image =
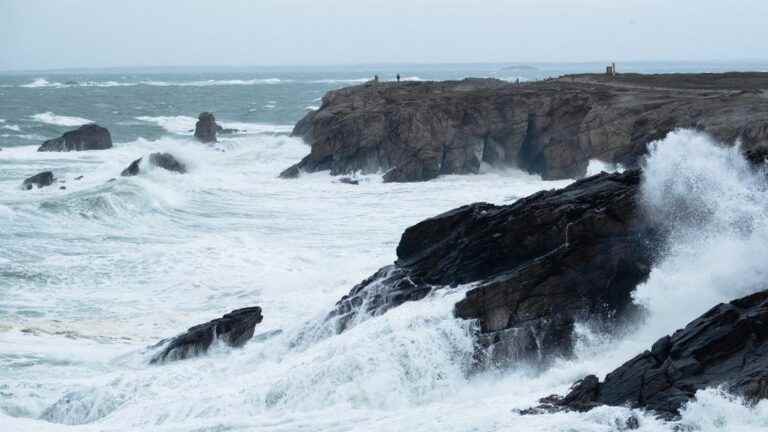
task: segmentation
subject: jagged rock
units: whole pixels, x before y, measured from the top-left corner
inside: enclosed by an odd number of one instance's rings
[[[180,360],[200,355],[206,352],[214,342],[218,341],[232,347],[241,347],[253,337],[255,326],[263,320],[260,307],[249,307],[230,312],[222,317],[193,327],[186,332],[169,340],[163,340],[157,345],[162,347],[161,351],[153,356],[149,363],[159,363],[176,360]]]
[[[579,410],[590,409],[599,405],[626,405],[652,410],[665,418],[675,418],[683,404],[693,399],[697,390],[723,385],[727,391],[740,395],[752,402],[768,398],[768,289],[725,304],[720,304],[673,334],[659,339],[649,350],[637,356],[607,375],[601,384],[595,376],[589,376],[576,385],[564,398],[554,400],[556,406]]]
[[[134,160],[130,165],[121,172],[121,176],[133,176],[138,175],[139,171],[140,164],[143,158],[139,158],[139,159]]]
[[[28,178],[24,180],[22,184],[22,188],[28,190],[32,189],[34,187],[40,188],[52,185],[55,180],[53,173],[50,171],[44,171]]]
[[[95,124],[89,124],[79,127],[78,129],[64,133],[61,137],[45,141],[38,149],[38,152],[44,152],[49,151],[54,152],[82,151],[89,150],[102,150],[112,148],[112,141],[110,133],[107,129]]]
[[[405,230],[397,249],[398,260],[356,286],[337,303],[329,318],[335,320],[338,332],[345,330],[359,313],[378,315],[405,302],[422,299],[433,289],[470,283],[477,284],[454,309],[459,318],[479,320],[481,347],[493,347],[489,361],[501,362],[544,357],[554,353],[570,354],[574,321],[578,319],[605,320],[612,327],[620,320],[629,318],[635,310],[630,296],[636,285],[647,277],[651,267],[652,249],[658,235],[638,209],[637,199],[642,173],[634,170],[619,174],[601,174],[575,183],[561,190],[543,191],[505,206],[481,203],[464,206],[424,221]]]
[[[289,179],[298,178],[300,175],[300,170],[298,166],[294,165],[281,172],[279,176],[280,178]]]
[[[216,123],[214,115],[209,112],[204,112],[199,115],[195,128],[194,135],[199,141],[206,143],[215,142],[217,141],[216,135],[218,126]]]
[[[169,171],[180,173],[186,173],[186,166],[180,162],[172,155],[168,153],[153,153],[149,155],[149,163],[154,166],[160,167]],[[135,160],[125,169],[121,172],[121,176],[134,176],[139,174],[141,162],[143,158]]]
[[[708,132],[724,142],[733,143],[740,139],[746,149],[759,145],[768,145],[768,99],[754,89],[768,89],[768,73],[748,74],[662,75],[650,77],[630,75],[606,82],[592,76],[565,77],[561,79],[517,85],[496,80],[478,80],[365,84],[333,91],[326,94],[319,110],[310,112],[296,124],[293,133],[311,145],[311,153],[285,173],[331,170],[332,175],[384,171],[384,181],[425,181],[444,174],[477,173],[482,163],[499,166],[515,166],[550,179],[578,178],[585,175],[590,158],[636,168],[650,142],[664,138],[673,129],[686,127]]]

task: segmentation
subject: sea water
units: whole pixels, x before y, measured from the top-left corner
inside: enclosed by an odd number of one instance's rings
[[[495,65],[424,65],[411,67],[321,68],[309,71],[271,69],[237,70],[50,72],[0,75],[0,332],[0,430],[17,431],[580,431],[619,431],[630,414],[638,417],[641,431],[669,431],[678,423],[698,431],[768,431],[768,402],[751,406],[714,388],[700,392],[677,423],[664,422],[641,410],[604,406],[590,412],[521,416],[517,411],[534,405],[539,397],[566,392],[571,383],[589,373],[603,375],[716,304],[764,288],[768,224],[765,176],[752,171],[737,152],[692,131],[677,131],[653,147],[645,167],[641,205],[672,233],[647,281],[637,288],[634,299],[648,311],[645,321],[619,339],[591,333],[589,323],[579,324],[576,358],[558,360],[545,372],[520,367],[469,374],[473,351],[471,323],[453,318],[451,309],[470,287],[447,289],[365,321],[339,336],[302,338],[352,286],[395,259],[394,250],[405,227],[469,202],[511,203],[538,190],[565,187],[570,181],[548,181],[514,170],[483,169],[480,175],[446,176],[425,183],[383,184],[381,174],[361,175],[358,187],[340,183],[324,172],[289,180],[277,179],[278,173],[304,156],[310,148],[289,134],[292,126],[326,91],[397,72],[412,80],[487,76],[538,79],[564,72],[589,70],[589,65],[543,65],[513,69]],[[256,305],[263,307],[264,321],[256,327],[256,337],[241,350],[215,346],[207,356],[160,366],[148,364],[150,345],[237,308]],[[93,120],[111,130],[115,149],[74,153],[37,153],[36,148],[44,140]],[[169,151],[190,168],[185,176],[154,168],[129,179],[118,175],[131,161],[155,151]],[[239,129],[212,146],[191,139],[196,114],[213,110],[222,126]],[[52,170],[61,183],[42,189],[20,190],[21,180],[43,170]],[[718,70],[725,65],[634,65],[639,71]],[[609,168],[595,161],[593,171]]]

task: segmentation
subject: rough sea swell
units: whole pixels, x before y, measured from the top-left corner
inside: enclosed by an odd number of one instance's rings
[[[453,308],[469,287],[446,289],[363,321],[339,336],[305,337],[350,288],[395,258],[395,248],[404,229],[430,216],[472,202],[508,203],[540,190],[564,187],[569,181],[549,182],[512,170],[464,176],[446,176],[424,183],[381,183],[381,175],[362,176],[360,186],[340,184],[323,172],[288,181],[275,178],[280,171],[306,154],[306,145],[286,135],[286,122],[271,122],[269,116],[221,115],[224,125],[244,130],[210,147],[190,140],[190,111],[165,107],[151,112],[122,108],[116,118],[128,125],[112,150],[72,153],[37,153],[28,139],[0,151],[0,401],[0,431],[299,431],[619,431],[630,414],[638,416],[641,431],[671,431],[678,423],[664,422],[635,409],[603,407],[589,412],[521,416],[516,410],[533,406],[541,396],[565,392],[574,381],[590,373],[601,376],[717,303],[766,287],[764,261],[768,236],[768,186],[763,173],[755,173],[735,149],[722,148],[705,136],[686,131],[675,132],[655,147],[644,168],[643,207],[671,233],[648,280],[637,288],[634,300],[646,308],[645,320],[620,338],[606,338],[591,331],[589,323],[580,323],[575,358],[558,360],[545,371],[516,368],[478,373],[470,370],[473,353],[473,323],[453,318]],[[240,350],[218,346],[206,356],[159,366],[149,364],[153,343],[234,309],[259,304],[265,313],[254,338]],[[768,429],[768,401],[751,407],[712,388],[687,407],[679,423],[697,431],[755,431]],[[20,125],[22,135],[41,120],[67,122],[74,118],[100,120],[92,111],[38,105],[17,114],[2,111],[3,125]],[[179,175],[156,169],[128,179],[118,175],[132,160],[154,151],[170,151],[188,166],[189,174]],[[64,185],[22,192],[20,180],[44,169],[52,169]],[[281,98],[268,94],[237,106],[241,113]],[[315,89],[293,102],[298,113],[317,97]],[[81,88],[42,88],[47,92],[85,91]],[[34,133],[54,135],[38,125]]]
[[[468,374],[473,349],[470,323],[452,318],[452,308],[466,289],[447,290],[365,321],[344,334],[295,345],[297,335],[319,318],[351,286],[380,265],[390,261],[401,229],[433,214],[470,201],[505,202],[543,188],[560,187],[566,183],[545,183],[515,172],[446,177],[424,184],[383,184],[374,175],[357,188],[335,183],[323,173],[292,181],[274,179],[274,172],[305,151],[304,145],[284,136],[256,135],[225,140],[218,151],[180,138],[127,143],[112,151],[50,156],[37,154],[29,147],[8,149],[4,161],[15,165],[52,166],[66,172],[68,190],[17,191],[8,175],[4,179],[3,221],[2,282],[2,421],[14,430],[72,429],[77,430],[401,430],[616,430],[630,410],[606,407],[585,413],[520,416],[513,410],[533,405],[538,397],[565,391],[571,382],[588,373],[603,374],[716,303],[759,289],[765,273],[760,261],[768,233],[764,177],[753,173],[735,150],[720,148],[703,136],[682,131],[661,142],[648,160],[643,194],[648,212],[669,222],[672,239],[648,281],[637,289],[636,300],[648,308],[646,324],[621,340],[604,341],[584,327],[576,359],[558,361],[549,371],[510,370]],[[149,367],[147,345],[233,308],[256,304],[263,306],[266,320],[257,328],[257,336],[280,328],[283,333],[253,340],[242,350],[219,349],[200,359]],[[750,409],[712,389],[684,412],[682,423],[704,430],[752,431],[768,426],[766,402]],[[184,177],[156,170],[145,176],[105,183],[136,155],[159,149],[173,151],[192,168]],[[672,426],[638,412],[642,431],[668,430]],[[81,183],[70,179],[84,173]]]

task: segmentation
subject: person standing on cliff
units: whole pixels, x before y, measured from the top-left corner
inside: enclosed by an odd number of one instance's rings
[[[399,83],[401,79],[401,77],[399,73],[396,76],[397,82]]]

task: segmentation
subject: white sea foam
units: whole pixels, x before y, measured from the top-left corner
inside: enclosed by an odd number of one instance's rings
[[[55,83],[57,82],[52,83],[43,78],[38,78],[27,84],[20,85],[20,87],[27,88],[34,88],[55,87],[64,87],[64,85],[60,83]]]
[[[195,126],[197,119],[190,116],[180,116],[140,116],[135,119],[156,124],[169,132],[184,135],[191,135],[194,131]]]
[[[137,120],[154,123],[171,133],[182,135],[191,135],[194,131],[195,126],[197,119],[190,116],[159,116],[155,117],[147,116],[136,117]],[[277,125],[262,123],[232,122],[217,120],[217,123],[226,129],[236,129],[237,133],[254,134],[269,134],[273,133],[277,134],[290,133],[293,127],[289,125]]]
[[[81,126],[87,124],[93,123],[93,121],[80,117],[59,115],[49,112],[36,114],[31,116],[32,119],[42,123],[60,126]]]
[[[22,131],[21,130],[20,126],[16,125],[3,125],[0,129],[4,129],[13,131],[18,132]]]
[[[620,164],[614,164],[602,161],[595,159],[591,159],[588,164],[586,176],[590,176],[598,174],[602,172],[606,172],[610,173],[617,172],[624,172],[624,167]]]
[[[749,283],[765,276],[756,264],[765,251],[764,202],[759,177],[747,169],[736,150],[720,149],[704,136],[678,131],[657,146],[648,159],[648,181],[643,188],[644,204],[652,215],[666,222],[675,239],[636,296],[653,317],[639,330],[618,341],[603,338],[580,324],[576,359],[560,360],[544,374],[524,369],[466,374],[473,350],[467,322],[453,318],[452,309],[467,287],[440,291],[369,320],[340,335],[296,345],[297,335],[323,316],[340,296],[381,266],[393,262],[395,246],[404,228],[429,216],[472,201],[505,202],[540,190],[563,186],[569,182],[543,182],[535,176],[494,171],[475,176],[445,176],[426,183],[394,184],[381,182],[381,175],[369,175],[358,187],[337,184],[325,173],[309,174],[288,182],[275,176],[307,153],[306,144],[283,135],[237,135],[215,148],[180,137],[118,144],[108,152],[41,154],[32,146],[3,149],[3,160],[13,162],[15,175],[2,177],[1,217],[9,239],[0,250],[0,268],[15,281],[5,286],[4,322],[0,323],[0,356],[13,373],[3,376],[0,422],[13,430],[136,431],[142,430],[375,431],[618,431],[628,415],[637,415],[643,432],[669,431],[673,426],[639,410],[607,406],[585,413],[520,416],[514,409],[528,408],[542,396],[566,391],[571,382],[589,373],[605,374],[708,307],[750,291]],[[146,364],[145,346],[235,308],[261,304],[265,317],[256,334],[282,329],[281,334],[247,344],[243,349],[216,349],[208,356],[158,367]],[[704,431],[756,431],[766,427],[767,404],[753,406],[708,389],[684,410],[682,423]],[[129,162],[154,151],[169,151],[190,167],[190,173],[181,175],[154,169],[126,179],[118,174]],[[66,181],[67,189],[18,190],[22,175],[46,167]],[[728,251],[717,265],[706,247]],[[667,307],[663,300],[680,305],[682,297],[687,309]]]

